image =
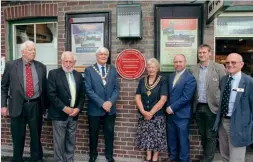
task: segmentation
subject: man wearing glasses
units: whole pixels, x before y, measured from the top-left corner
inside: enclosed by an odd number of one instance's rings
[[[222,65],[214,62],[210,60],[211,52],[211,48],[208,44],[204,44],[199,46],[198,51],[198,57],[200,61],[197,65],[191,67],[191,71],[193,75],[197,81],[197,88],[195,92],[194,100],[193,105],[193,112],[196,118],[196,122],[199,128],[201,137],[202,144],[204,152],[204,156],[201,162],[212,162],[213,160],[216,148],[216,144],[217,132],[213,131],[212,129],[216,118],[216,114],[218,110],[218,106],[220,98],[220,90],[219,86],[220,84],[220,80],[225,74],[226,76],[225,67]]]
[[[215,132],[218,130],[220,146],[220,150],[223,160],[223,161],[236,162],[244,162],[245,160],[246,146],[253,143],[253,90],[253,78],[241,72],[244,63],[241,55],[236,53],[232,53],[227,56],[226,63],[226,67],[228,74],[221,79],[221,100],[214,127]]]

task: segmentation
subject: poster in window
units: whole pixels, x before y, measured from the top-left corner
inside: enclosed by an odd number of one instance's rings
[[[184,54],[186,58],[187,62],[187,65],[195,65],[197,64],[197,60],[198,32],[198,20],[196,19],[160,19],[160,52],[160,57],[161,71],[165,72],[174,71],[173,64],[173,59],[175,55],[180,54]]]
[[[72,50],[76,55],[77,59],[76,66],[88,66],[93,64],[96,63],[96,57],[95,53],[98,48],[104,45],[104,24],[102,23],[84,23],[80,24],[71,24],[71,40]]]

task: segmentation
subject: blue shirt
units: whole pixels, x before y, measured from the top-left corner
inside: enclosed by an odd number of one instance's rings
[[[199,79],[198,82],[198,102],[203,103],[207,103],[207,92],[206,94],[207,88],[206,84],[207,82],[206,78],[208,71],[208,66],[209,65],[205,66],[200,65]]]
[[[227,116],[231,116],[233,111],[234,105],[236,99],[237,91],[236,91],[239,86],[239,83],[241,79],[241,72],[239,72],[232,76],[233,80],[231,82],[231,89],[229,101],[228,113]]]

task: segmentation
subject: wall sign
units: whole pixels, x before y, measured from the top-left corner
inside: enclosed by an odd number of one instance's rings
[[[187,62],[187,65],[193,65],[197,64],[197,58],[198,36],[198,19],[161,19],[160,22],[161,26],[160,33],[160,68],[162,72],[165,72],[174,71],[173,62],[174,57],[178,54],[184,54],[186,58]]]
[[[125,50],[124,50],[117,56],[116,61],[116,67],[117,71],[122,78],[127,79],[136,79],[140,77],[143,73],[145,71],[146,63],[145,59],[141,52],[137,50],[133,49],[127,49]]]
[[[89,66],[96,63],[96,50],[100,47],[106,47],[110,51],[110,35],[109,37],[110,29],[110,12],[89,12],[87,13],[67,13],[65,17],[66,27],[66,40],[65,45],[67,50],[71,51],[76,54],[76,63],[74,68],[80,72],[83,72],[85,67]],[[110,55],[107,62],[110,65]]]

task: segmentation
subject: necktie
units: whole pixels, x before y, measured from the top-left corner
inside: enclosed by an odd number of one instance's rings
[[[26,79],[26,95],[31,98],[34,94],[33,80],[32,75],[32,71],[29,63],[26,63],[25,65]]]
[[[104,78],[105,74],[105,67],[103,66],[101,67],[102,71],[102,75]]]
[[[173,87],[174,87],[179,78],[180,75],[177,73],[176,74],[173,81]]]
[[[229,114],[228,113],[229,101],[231,89],[231,82],[233,78],[231,77],[229,77],[229,78],[225,86],[225,87],[222,98],[221,107],[221,113],[225,115]]]
[[[68,80],[71,96],[71,102],[70,106],[73,107],[74,107],[75,103],[76,95],[76,90],[74,82],[71,76],[71,73],[68,73]]]

